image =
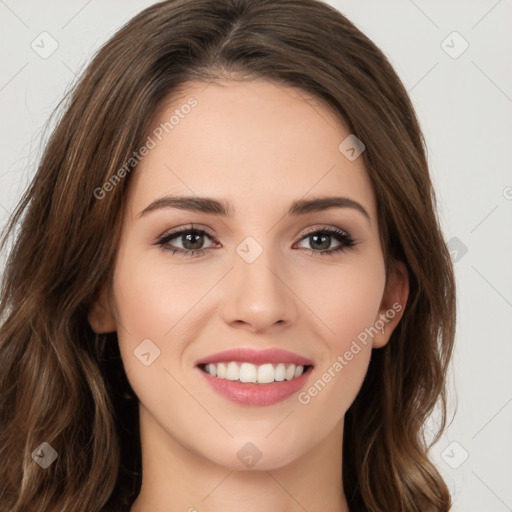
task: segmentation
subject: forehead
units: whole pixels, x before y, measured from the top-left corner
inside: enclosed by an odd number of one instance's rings
[[[227,80],[219,83],[188,83],[161,105],[148,133],[152,147],[141,160],[132,177],[130,200],[134,210],[140,211],[150,202],[165,194],[181,194],[214,197],[228,200],[234,207],[234,212],[251,214],[276,205],[289,205],[294,200],[304,197],[332,195],[344,195],[363,203],[373,219],[376,212],[371,183],[361,157],[351,162],[338,148],[350,133],[340,117],[336,115],[320,101],[298,89],[262,80],[242,81]]]

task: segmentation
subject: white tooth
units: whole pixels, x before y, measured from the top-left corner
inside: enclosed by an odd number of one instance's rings
[[[292,380],[295,374],[295,370],[296,368],[294,364],[290,364],[286,370],[285,377],[286,380]]]
[[[229,380],[239,380],[240,374],[239,365],[235,362],[230,362],[227,367],[225,378]]]
[[[269,363],[270,364],[264,364],[258,367],[258,383],[270,383],[274,381],[274,370],[273,365]]]
[[[248,363],[242,363],[240,367],[239,378],[241,382],[245,382],[256,383],[257,381],[257,368],[254,364]]]
[[[215,364],[211,363],[204,366],[205,371],[211,375],[219,378],[247,383],[256,383],[267,384],[275,381],[280,382],[284,380],[292,380],[293,378],[298,377],[304,373],[304,366],[291,364],[279,363],[275,365],[268,363],[258,366],[251,363],[224,362]]]
[[[218,363],[217,366],[217,377],[220,378],[224,378],[226,377],[226,373],[227,367],[226,369],[226,364],[222,363]]]
[[[278,363],[275,369],[275,377],[274,375],[275,380],[279,382],[284,380],[285,378],[286,368],[284,364],[282,363]]]

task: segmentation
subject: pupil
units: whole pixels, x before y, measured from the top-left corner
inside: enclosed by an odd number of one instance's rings
[[[318,244],[322,247],[316,247],[319,249],[324,250],[329,248],[330,242],[330,236],[328,235],[322,235],[316,234],[311,237],[314,241],[313,244]],[[318,237],[324,239],[324,242],[317,242]]]
[[[192,250],[200,248],[203,242],[203,235],[199,233],[190,233],[186,235],[185,234],[184,238],[186,242],[183,244],[185,248]],[[190,242],[192,245],[192,247],[186,245]],[[194,236],[196,239],[195,243],[193,240]]]

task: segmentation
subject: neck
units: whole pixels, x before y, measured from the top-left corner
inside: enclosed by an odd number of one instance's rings
[[[245,512],[259,512],[266,509],[275,512],[316,511],[349,512],[342,486],[342,457],[343,419],[339,422],[330,434],[311,450],[282,467],[265,470],[256,470],[257,464],[249,470],[234,470],[221,466],[184,446],[164,431],[145,408],[140,405],[140,426],[142,450],[142,465],[143,473],[141,491],[129,512],[238,512],[242,507]]]

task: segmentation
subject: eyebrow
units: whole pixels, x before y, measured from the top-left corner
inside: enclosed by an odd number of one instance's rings
[[[208,214],[221,215],[219,216],[228,217],[232,216],[234,209],[229,202],[222,201],[207,197],[189,196],[165,196],[154,201],[138,214],[138,218],[158,209],[174,208]],[[293,202],[288,211],[288,215],[295,216],[321,211],[333,208],[349,208],[354,209],[364,215],[369,222],[370,216],[366,209],[358,202],[347,197],[335,196],[326,196],[312,199],[301,199]]]

